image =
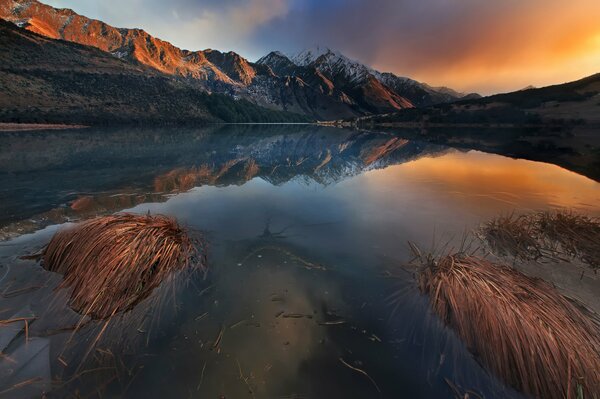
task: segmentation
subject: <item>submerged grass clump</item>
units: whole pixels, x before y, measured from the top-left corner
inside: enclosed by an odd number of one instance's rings
[[[175,272],[196,268],[204,267],[204,254],[200,253],[198,245],[174,219],[165,216],[155,215],[116,214],[109,216],[98,217],[61,230],[54,236],[43,252],[43,265],[47,270],[63,274],[64,279],[60,287],[71,288],[70,305],[77,312],[98,319],[107,318],[117,313],[129,310],[149,296],[155,288],[172,277]]]
[[[502,256],[513,255],[522,260],[537,259],[542,256],[542,250],[535,231],[535,226],[531,223],[527,215],[522,215],[518,216],[512,214],[505,216],[500,216],[486,223],[482,229],[483,235],[493,251]]]
[[[554,244],[553,250],[562,251],[572,257],[577,257],[595,269],[600,268],[600,219],[574,213],[575,212],[544,212],[537,214],[534,221],[536,228],[539,233],[550,245]]]
[[[536,260],[542,257],[562,259],[568,257],[579,260],[596,270],[600,267],[600,219],[579,214],[569,211],[551,211],[520,215],[500,216],[484,224],[480,231],[480,236],[489,246],[494,253],[501,256],[513,255],[520,260]]]
[[[429,296],[431,308],[465,343],[469,349],[485,367],[513,387],[533,397],[553,399],[576,398],[579,390],[587,397],[592,398],[600,392],[600,330],[597,320],[581,306],[575,304],[561,295],[549,284],[539,279],[531,278],[511,268],[472,256],[457,254],[434,259],[426,259],[418,278],[418,284],[421,292]]]

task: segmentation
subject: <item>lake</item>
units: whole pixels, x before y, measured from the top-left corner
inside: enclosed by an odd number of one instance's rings
[[[555,165],[406,139],[400,133],[363,131],[300,125],[260,126],[229,125],[190,129],[95,128],[65,131],[0,133],[0,308],[2,319],[27,318],[27,332],[21,322],[0,326],[0,343],[6,356],[0,357],[0,390],[14,397],[39,397],[40,390],[56,392],[54,396],[252,398],[450,398],[470,390],[488,398],[521,398],[486,372],[453,333],[428,312],[427,298],[418,293],[410,263],[413,256],[409,241],[424,251],[447,252],[460,247],[464,237],[497,215],[568,208],[591,216],[600,216],[600,183]],[[43,269],[37,261],[19,257],[38,252],[64,223],[120,211],[170,215],[208,242],[208,273],[196,275],[174,290],[156,289],[166,300],[159,306],[141,305],[113,321],[85,321],[68,307],[68,295],[59,286],[62,277]],[[575,296],[598,289],[597,275],[573,279],[568,271],[535,269],[530,272],[562,283]],[[85,324],[74,332],[73,325]]]

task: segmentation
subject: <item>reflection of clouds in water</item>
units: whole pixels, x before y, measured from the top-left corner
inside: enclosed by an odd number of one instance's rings
[[[395,182],[401,181],[413,188],[423,188],[431,195],[443,198],[448,206],[448,199],[462,207],[466,203],[479,207],[484,211],[498,212],[508,208],[517,209],[557,207],[579,207],[583,204],[594,204],[600,200],[600,184],[592,180],[556,166],[544,163],[507,158],[502,156],[471,151],[467,153],[454,152],[440,157],[425,158],[387,169],[387,173],[375,174],[368,174],[367,181],[374,186],[391,185]]]
[[[327,338],[327,327],[317,324],[324,319],[323,308],[343,308],[337,282],[320,270],[308,270],[292,256],[284,252],[271,250],[259,250],[239,266],[240,260],[247,252],[247,246],[238,251],[234,245],[225,248],[212,277],[213,291],[205,300],[208,308],[199,307],[198,314],[208,311],[208,316],[198,321],[189,318],[182,328],[185,336],[202,338],[173,342],[169,346],[184,347],[189,369],[200,370],[206,363],[200,394],[207,397],[245,397],[251,387],[256,397],[280,397],[307,391],[308,387],[297,378],[303,365],[323,348],[322,340]],[[181,384],[182,392],[186,392],[183,387],[198,383],[199,375]],[[218,351],[212,347],[221,328],[223,332]],[[151,378],[141,390],[153,391]],[[185,377],[175,373],[173,378],[181,382]],[[240,372],[247,380],[247,384],[239,380]]]
[[[464,231],[501,212],[587,204],[587,212],[598,212],[599,184],[554,166],[474,152],[447,154],[369,172],[326,186],[314,182],[288,181],[277,186],[257,177],[240,186],[215,187],[204,186],[170,197],[167,202],[157,203],[167,197],[148,195],[133,211],[175,215],[182,223],[208,232],[212,242],[214,292],[183,305],[193,316],[184,319],[167,334],[164,351],[159,347],[156,354],[130,392],[169,395],[176,390],[179,396],[189,396],[188,387],[196,390],[204,363],[206,367],[200,392],[207,397],[246,397],[249,389],[240,379],[240,368],[258,398],[308,392],[307,383],[322,375],[352,395],[356,387],[345,378],[361,378],[339,364],[338,358],[342,353],[350,362],[353,357],[340,350],[348,348],[357,354],[369,336],[357,333],[356,341],[346,335],[349,329],[319,326],[325,308],[337,308],[357,322],[371,315],[355,303],[357,294],[377,298],[385,284],[374,277],[382,256],[397,260],[407,256],[406,239],[428,248],[434,230],[460,235]],[[426,383],[421,369],[409,374],[417,358],[426,367],[439,363],[436,352],[426,359],[414,342],[392,363],[378,352],[368,351],[375,359],[369,362],[365,353],[355,356],[384,389],[395,390]],[[324,263],[331,271],[307,270],[294,264],[284,252],[259,252],[237,267],[255,241],[270,220],[272,234],[286,228],[283,238],[268,237],[297,255],[303,254]],[[175,169],[154,182],[161,191],[193,186],[204,172],[194,169]],[[107,197],[102,199],[83,199],[75,205],[81,211],[98,206],[105,208],[136,205],[130,198]],[[410,329],[420,329],[414,322],[423,307],[406,306],[401,312],[414,318],[398,318],[397,322]],[[225,327],[220,354],[209,349],[223,325]],[[314,317],[289,318],[275,317],[281,311]],[[323,393],[324,383],[312,384],[313,392]],[[165,381],[176,381],[178,387],[161,387]],[[238,168],[220,175],[215,167],[216,176],[231,176]],[[207,310],[208,316],[199,321],[193,319]],[[393,374],[393,382],[380,377]],[[434,380],[446,389],[443,379]],[[367,381],[364,386],[371,393],[372,387]],[[428,388],[417,387],[417,392],[422,393]],[[49,232],[40,232],[45,238],[49,238]],[[331,341],[322,345],[322,338]]]
[[[241,186],[218,188],[205,186],[174,197],[164,204],[137,206],[136,211],[144,212],[148,209],[174,215],[195,227],[215,232],[217,239],[243,239],[263,230],[266,217],[273,219],[273,229],[291,225],[285,234],[295,244],[318,251],[335,260],[348,256],[362,259],[364,264],[369,264],[374,257],[382,254],[398,258],[405,256],[405,243],[408,239],[429,248],[435,230],[437,236],[463,235],[462,233],[499,214],[562,207],[578,208],[587,213],[599,213],[600,184],[556,166],[542,163],[511,159],[500,156],[471,151],[467,153],[452,153],[371,171],[327,187],[314,183],[308,184],[292,181],[276,187],[261,179],[255,179]]]

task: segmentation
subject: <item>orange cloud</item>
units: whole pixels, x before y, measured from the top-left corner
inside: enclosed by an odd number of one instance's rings
[[[476,7],[466,10],[462,26],[453,21],[451,25],[433,29],[436,42],[418,37],[413,46],[399,44],[398,59],[387,56],[386,45],[380,49],[376,62],[382,69],[402,70],[406,73],[433,84],[442,84],[465,90],[478,90],[487,93],[519,89],[530,84],[540,86],[574,80],[600,71],[600,1],[581,0],[567,2],[530,0],[516,6],[513,2],[511,7]],[[407,52],[420,53],[415,56],[406,57]]]

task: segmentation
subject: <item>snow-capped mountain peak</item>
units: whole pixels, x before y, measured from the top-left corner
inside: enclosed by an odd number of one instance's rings
[[[181,49],[142,30],[119,28],[76,14],[72,10],[57,9],[34,0],[0,0],[0,18],[14,22],[23,28],[50,38],[66,40],[98,48],[128,62],[140,63],[163,74],[181,76],[210,92],[220,93],[246,99],[256,103],[277,109],[306,114],[318,119],[337,119],[379,113],[386,113],[413,106],[426,106],[437,103],[455,101],[456,95],[446,89],[436,89],[406,78],[400,78],[390,73],[382,74],[330,47],[315,46],[290,56],[274,50],[254,63],[233,52],[221,52],[216,50],[190,51]]]
[[[270,62],[280,62],[284,61],[287,62],[291,62],[291,61],[288,57],[288,56],[279,51],[273,51],[268,54],[262,57],[255,63],[260,64],[267,64]]]
[[[320,57],[329,53],[336,53],[336,52],[327,47],[323,47],[318,45],[311,48],[304,49],[298,53],[289,55],[288,58],[295,64],[299,66],[306,66],[311,64],[317,60]]]
[[[289,56],[289,59],[295,64],[299,66],[312,66],[321,71],[331,74],[341,74],[351,81],[357,82],[365,80],[376,72],[370,68],[363,64],[346,56],[340,52],[327,47],[316,46],[316,47],[304,50],[297,54]]]

